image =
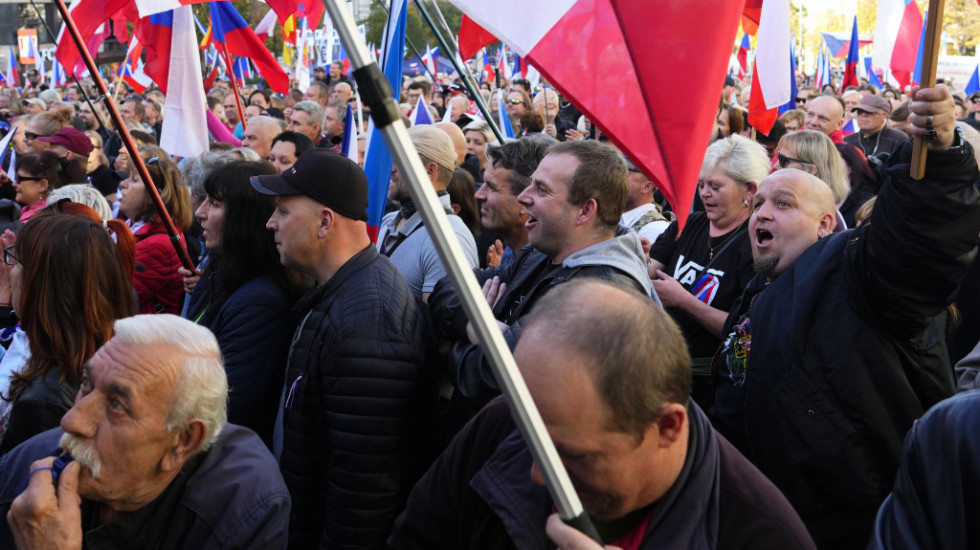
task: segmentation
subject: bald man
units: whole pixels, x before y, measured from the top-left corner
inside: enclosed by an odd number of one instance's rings
[[[249,118],[241,143],[243,147],[249,148],[256,152],[261,158],[267,158],[271,152],[272,140],[285,129],[283,121],[269,116],[261,115]]]
[[[844,108],[840,101],[831,96],[822,95],[810,100],[807,105],[807,112],[804,123],[804,129],[820,131],[828,136],[835,143],[843,143],[842,129],[844,121]]]
[[[816,177],[795,169],[779,170],[763,180],[754,198],[749,233],[757,275],[732,308],[725,325],[723,347],[714,360],[718,371],[716,399],[710,414],[716,428],[746,454],[791,501],[821,548],[864,549],[878,509],[894,481],[904,434],[929,407],[952,394],[954,386],[941,329],[934,320],[948,306],[976,250],[980,219],[977,166],[970,146],[955,133],[952,97],[943,85],[932,89],[916,90],[909,105],[913,134],[925,137],[929,150],[925,177],[916,183],[909,178],[911,140],[897,149],[883,169],[885,181],[869,224],[834,234],[834,200],[828,187]]]

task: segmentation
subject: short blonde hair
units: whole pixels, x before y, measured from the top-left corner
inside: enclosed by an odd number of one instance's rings
[[[780,148],[788,145],[792,147],[798,160],[816,166],[817,171],[816,176],[827,184],[834,196],[835,204],[839,205],[846,199],[850,192],[850,183],[843,167],[843,162],[839,153],[830,138],[821,132],[810,130],[802,130],[797,132],[785,134],[778,144]]]

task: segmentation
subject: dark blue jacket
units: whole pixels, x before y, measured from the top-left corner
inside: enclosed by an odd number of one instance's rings
[[[245,283],[228,296],[222,290],[219,275],[201,278],[190,299],[187,318],[209,328],[217,339],[222,353],[229,386],[228,421],[253,429],[271,448],[272,432],[281,392],[288,348],[294,325],[291,316],[292,302],[280,284],[268,277],[258,277]]]
[[[788,497],[821,548],[863,548],[867,543],[878,507],[891,489],[906,431],[929,407],[954,393],[952,374],[937,318],[951,301],[976,250],[980,219],[977,164],[968,143],[958,150],[929,152],[926,176],[919,182],[909,179],[910,142],[893,155],[886,169],[886,180],[868,224],[824,238],[810,247],[779,277],[767,284],[760,276],[753,280],[729,314],[726,334],[750,308],[751,342],[743,384],[733,383],[727,368],[721,364],[712,422]]]
[[[170,488],[178,488],[177,495],[169,489],[148,506],[157,506],[153,514],[130,513],[102,526],[85,530],[83,548],[177,550],[269,550],[285,548],[290,508],[290,499],[273,457],[254,432],[228,423],[208,451],[189,460]],[[64,432],[59,428],[42,433],[19,446],[0,461],[0,515],[5,519],[11,503],[26,480],[33,461],[60,454],[58,441]],[[14,543],[6,519],[0,522],[0,549],[14,549]],[[92,502],[82,499],[83,520]],[[137,517],[141,522],[137,525],[133,524]],[[103,475],[112,475],[103,468]]]
[[[905,440],[901,463],[892,493],[888,496],[880,509],[869,550],[963,550],[980,548],[980,532],[975,523],[980,516],[980,439],[980,392],[972,391],[946,400],[934,407],[914,424]]]

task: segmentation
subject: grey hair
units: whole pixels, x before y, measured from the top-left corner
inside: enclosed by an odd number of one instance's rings
[[[471,131],[475,131],[482,134],[486,143],[496,143],[497,139],[489,125],[486,121],[477,119],[479,120],[474,120],[467,124],[463,129],[463,133]]]
[[[324,119],[324,108],[318,103],[311,100],[305,100],[295,104],[292,109],[295,111],[305,112],[310,118],[314,122],[322,127]]]
[[[486,152],[488,160],[498,169],[507,169],[510,182],[510,193],[515,196],[519,194],[530,185],[532,175],[540,162],[547,153],[549,147],[557,143],[558,141],[545,134],[526,137],[521,139],[508,141],[503,144],[488,146]]]
[[[342,102],[336,101],[332,101],[328,103],[327,107],[331,107],[335,108],[336,112],[335,117],[340,124],[345,123],[346,119],[346,108],[347,104]]]
[[[715,141],[706,150],[699,177],[704,178],[716,168],[720,168],[726,176],[743,185],[749,182],[758,184],[769,175],[771,166],[769,158],[765,148],[757,142],[740,135],[733,135],[726,138]]]
[[[202,201],[207,195],[204,187],[204,183],[208,176],[216,169],[230,162],[238,159],[225,151],[211,150],[194,157],[187,158],[182,164],[182,170],[192,196]]]
[[[217,437],[227,421],[227,411],[228,385],[221,352],[216,339],[210,330],[178,316],[166,314],[148,314],[115,320],[113,340],[119,344],[148,346],[161,345],[174,350],[182,360],[179,366],[178,380],[165,429],[171,431],[184,428],[192,419],[201,419],[207,427],[207,433],[200,451],[207,450]]]
[[[243,147],[239,147],[225,152],[232,154],[230,156],[235,160],[256,161],[265,160],[256,152],[249,148]]]
[[[47,204],[55,204],[61,200],[66,199],[72,202],[86,205],[92,208],[99,216],[104,221],[114,218],[110,207],[103,195],[96,189],[88,184],[71,184],[63,186],[52,191],[49,195],[47,200]]]

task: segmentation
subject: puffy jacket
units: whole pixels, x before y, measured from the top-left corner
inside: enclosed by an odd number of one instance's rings
[[[135,244],[135,269],[133,277],[133,284],[137,294],[140,313],[164,313],[179,314],[181,302],[184,294],[182,278],[176,270],[181,267],[180,261],[163,224],[145,224],[134,232]]]
[[[412,486],[427,466],[433,445],[426,444],[435,422],[435,388],[425,360],[422,315],[407,285],[388,258],[380,257],[373,245],[356,254],[327,281],[307,292],[295,309],[302,318],[295,333],[288,360],[283,416],[283,446],[279,463],[294,503],[290,526],[290,547],[299,549],[324,548],[381,548]]]
[[[42,432],[59,426],[62,417],[72,407],[79,387],[79,383],[69,380],[59,380],[64,372],[59,368],[50,368],[47,373],[32,380],[12,404],[4,426],[0,433],[0,457],[24,441]]]
[[[280,284],[268,277],[257,277],[243,284],[229,296],[222,292],[218,273],[207,273],[198,284],[190,299],[187,317],[210,329],[217,339],[222,353],[229,386],[228,421],[252,429],[271,447],[272,433],[282,386],[287,354],[293,329],[291,310],[292,302]]]
[[[711,413],[713,423],[783,491],[807,525],[819,547],[840,549],[865,547],[878,507],[891,488],[906,431],[930,406],[953,394],[953,379],[937,318],[949,304],[976,250],[980,218],[977,165],[968,143],[959,149],[929,152],[926,177],[916,183],[908,177],[911,141],[893,155],[886,169],[887,177],[869,223],[820,240],[805,251],[791,267],[769,284],[758,276],[735,305],[727,321],[728,333],[746,311],[751,310],[751,344],[742,386],[734,385],[722,365],[715,405]]]

